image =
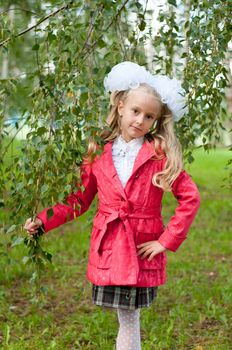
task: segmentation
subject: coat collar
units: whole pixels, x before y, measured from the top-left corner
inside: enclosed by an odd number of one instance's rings
[[[104,149],[98,163],[102,170],[109,179],[111,183],[115,186],[123,197],[124,199],[128,199],[127,198],[125,191],[130,178],[128,180],[125,188],[124,189],[122,185],[113,162],[112,153],[112,147],[113,143],[112,141],[107,143],[104,147]],[[144,163],[155,155],[154,144],[153,142],[148,142],[146,139],[140,149],[135,161],[131,176],[141,167]]]

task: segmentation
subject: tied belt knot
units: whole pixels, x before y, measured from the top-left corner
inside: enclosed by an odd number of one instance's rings
[[[119,209],[118,210],[118,217],[123,220],[124,220],[128,217],[129,213],[130,212],[129,207],[127,202],[122,202],[120,205]]]
[[[97,250],[100,256],[102,249],[102,244],[103,240],[106,235],[109,223],[119,219],[118,227],[114,235],[114,242],[112,246],[112,255],[111,272],[112,284],[118,285],[122,285],[126,279],[130,285],[136,285],[138,279],[139,267],[136,246],[134,239],[134,233],[128,218],[143,219],[153,219],[160,216],[161,206],[148,207],[138,206],[133,206],[127,201],[119,201],[107,204],[101,203],[100,204],[98,212],[106,216],[104,224],[101,230],[101,234],[99,238]],[[122,267],[121,264],[125,264]]]

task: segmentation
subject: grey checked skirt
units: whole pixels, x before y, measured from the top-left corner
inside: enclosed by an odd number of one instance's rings
[[[111,307],[112,308],[119,308],[133,310],[138,308],[142,308],[149,307],[155,298],[156,298],[158,287],[141,287],[119,286],[98,286],[93,284],[92,289],[92,299],[93,303],[99,306]]]

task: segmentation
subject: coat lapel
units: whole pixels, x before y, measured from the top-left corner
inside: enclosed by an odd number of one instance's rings
[[[132,175],[137,171],[139,167],[141,167],[144,163],[155,155],[155,151],[154,149],[153,142],[151,142],[151,143],[146,140],[145,140],[135,160],[135,161],[131,176]]]
[[[112,148],[113,142],[108,142],[104,147],[103,153],[102,154],[99,160],[99,165],[104,173],[110,181],[120,193],[123,197],[125,199],[127,199],[127,196],[125,192],[126,186],[124,189],[119,178],[115,167],[113,162],[112,153]],[[153,142],[149,142],[145,140],[135,160],[135,161],[132,173],[130,177],[138,170],[140,166],[142,166],[145,162],[151,158],[156,154],[154,149]],[[129,178],[128,180],[127,184],[129,182]]]
[[[124,189],[119,178],[115,167],[113,162],[112,153],[112,148],[113,142],[108,142],[104,147],[104,149],[99,161],[99,165],[101,169],[105,175],[114,186],[120,193],[123,197],[124,199],[128,199],[124,191]]]

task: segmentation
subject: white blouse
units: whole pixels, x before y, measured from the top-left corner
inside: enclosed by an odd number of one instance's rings
[[[114,140],[112,148],[112,156],[114,164],[120,180],[124,188],[132,172],[135,160],[142,145],[144,141],[144,137],[143,136],[138,138],[136,138],[128,142],[127,142],[123,139],[121,135],[120,135]]]

